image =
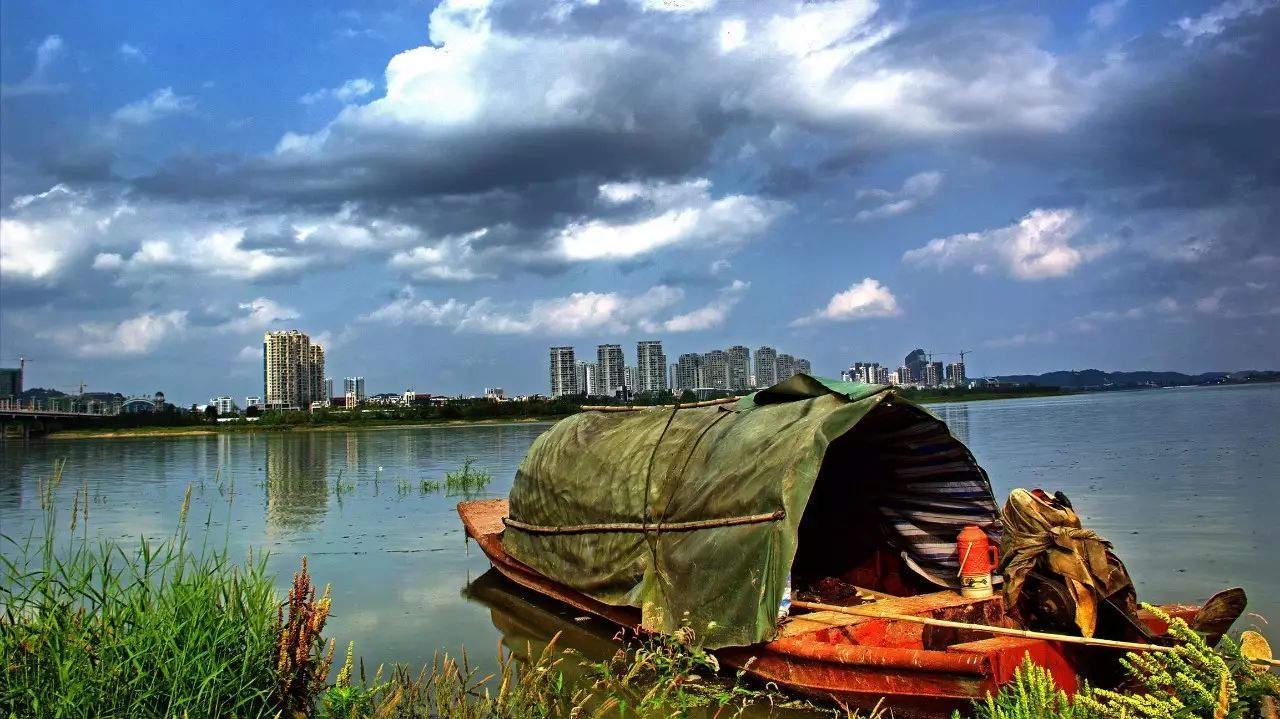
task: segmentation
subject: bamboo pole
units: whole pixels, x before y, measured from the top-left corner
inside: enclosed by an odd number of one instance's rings
[[[909,622],[941,627],[974,631],[993,634],[1074,644],[1138,651],[1167,653],[1174,651],[1174,647],[1052,633],[1021,629],[969,623],[888,612],[874,609],[874,604],[850,607],[797,600],[793,600],[790,606],[817,611],[828,611],[863,617]],[[1280,667],[1280,660],[1257,658],[1249,661]]]
[[[675,408],[680,409],[712,406],[738,402],[741,398],[736,396],[675,405],[630,406],[581,406],[582,411],[620,412],[633,411],[641,411],[647,409],[670,409]]]

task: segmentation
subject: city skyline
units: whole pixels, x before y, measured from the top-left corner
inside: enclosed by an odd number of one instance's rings
[[[1273,2],[1091,3],[1058,5],[909,3],[885,0],[557,3],[553,12],[538,0],[266,6],[184,5],[159,13],[135,0],[85,7],[17,0],[6,5],[0,58],[0,367],[29,357],[28,386],[169,394],[188,399],[259,394],[264,330],[297,327],[323,346],[332,375],[363,374],[375,387],[469,394],[487,386],[546,392],[546,346],[617,343],[629,349],[644,339],[667,339],[667,374],[685,350],[771,345],[829,375],[859,358],[897,358],[913,347],[971,349],[984,374],[1036,373],[1067,368],[1225,371],[1264,368],[1280,363],[1279,179],[1268,147],[1280,146],[1280,125],[1270,121],[1280,90],[1259,69],[1280,53],[1280,6]]]

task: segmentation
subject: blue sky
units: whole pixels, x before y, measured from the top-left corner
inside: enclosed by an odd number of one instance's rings
[[[816,373],[834,374],[855,360],[897,364],[910,349],[968,350],[971,375],[1091,368],[1201,371],[1280,367],[1280,86],[1262,70],[1280,56],[1280,8],[1275,0],[994,4],[673,0],[490,2],[245,3],[59,4],[7,1],[0,32],[0,365],[32,357],[28,385],[144,393],[161,389],[182,403],[258,393],[262,330],[298,327],[327,345],[331,376],[366,375],[370,390],[471,393],[496,384],[514,392],[547,391],[547,346],[625,342],[662,338],[669,356],[736,344],[769,345],[812,360]]]

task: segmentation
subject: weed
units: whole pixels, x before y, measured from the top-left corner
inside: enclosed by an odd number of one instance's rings
[[[464,460],[462,467],[456,471],[447,473],[445,480],[445,487],[448,495],[460,495],[470,496],[481,491],[492,481],[492,477],[488,472],[475,468],[476,459],[469,457]]]

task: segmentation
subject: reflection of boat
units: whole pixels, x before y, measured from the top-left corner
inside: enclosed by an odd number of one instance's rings
[[[669,634],[687,621],[724,664],[799,694],[866,707],[884,699],[901,716],[946,714],[1008,683],[1025,655],[1050,671],[1061,688],[1073,692],[1078,676],[1115,665],[1116,651],[973,630],[921,625],[919,617],[993,627],[1010,624],[1001,595],[969,599],[958,592],[955,533],[970,523],[998,534],[998,514],[985,473],[943,423],[882,387],[823,381],[801,375],[730,406],[583,413],[559,423],[536,441],[519,469],[510,500],[465,501],[458,508],[465,528],[499,572],[526,588],[622,626]],[[834,610],[792,614],[781,626],[774,619],[789,581],[799,589],[829,585],[865,587],[856,597],[828,601],[849,608],[866,598],[857,615]]]

